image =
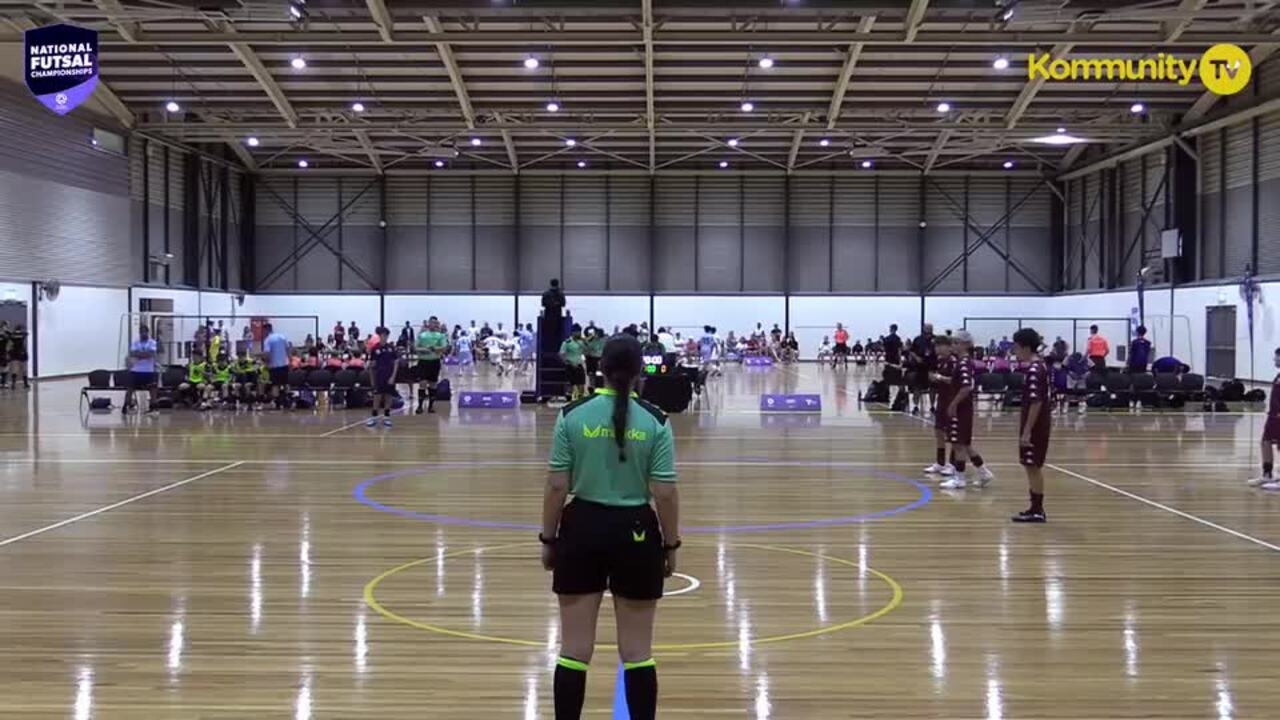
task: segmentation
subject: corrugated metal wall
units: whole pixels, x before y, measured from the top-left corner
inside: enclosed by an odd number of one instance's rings
[[[571,292],[681,292],[734,293],[915,291],[962,255],[966,233],[976,243],[979,233],[964,226],[966,196],[979,229],[990,230],[1026,192],[1013,193],[1008,178],[943,178],[937,182],[956,202],[947,201],[936,187],[927,187],[929,229],[920,230],[921,179],[875,175],[774,177],[736,175],[612,176],[583,173],[579,175],[471,175],[393,176],[385,179],[387,291],[541,291],[550,277],[559,277]],[[369,180],[302,175],[264,178],[257,190],[258,276],[264,290],[349,290],[369,287],[352,264],[380,282],[383,262],[377,187],[344,213],[338,212]],[[1007,269],[999,253],[983,244],[967,262],[940,276],[937,289],[978,292],[1030,291],[1049,285],[1051,219],[1047,190],[1042,190],[990,236],[992,243],[1027,266],[1035,283]],[[925,273],[920,273],[922,231],[925,242]],[[295,207],[302,221],[296,222],[288,209]]]

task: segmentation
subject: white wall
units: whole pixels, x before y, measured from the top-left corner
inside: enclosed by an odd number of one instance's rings
[[[248,316],[265,316],[268,320],[280,316],[318,316],[320,333],[327,336],[331,331],[335,322],[340,320],[347,327],[353,319],[364,336],[372,332],[378,326],[380,318],[380,301],[378,295],[332,294],[303,295],[299,294],[259,294],[248,296],[240,312]],[[276,330],[285,334],[291,342],[300,346],[313,325],[301,320],[279,320],[274,323]]]
[[[601,295],[590,295],[568,294],[566,298],[566,311],[572,314],[575,321],[584,326],[591,322],[611,333],[615,326],[624,327],[633,323],[638,325],[643,322],[648,322],[650,313],[649,296]],[[521,323],[534,323],[536,328],[538,315],[541,311],[541,295],[521,295],[519,299],[519,315]]]
[[[39,377],[85,373],[95,369],[122,369],[127,348],[128,290],[123,288],[100,288],[63,285],[57,300],[42,300],[37,310],[38,328]]]
[[[796,334],[803,358],[815,358],[823,337],[832,335],[837,322],[843,323],[853,338],[864,341],[868,338],[877,338],[888,333],[890,324],[899,325],[899,333],[904,339],[918,333],[920,326],[920,300],[918,296],[883,296],[793,296],[790,300],[790,327]]]
[[[487,321],[494,329],[500,321],[508,331],[512,327],[515,307],[512,294],[492,295],[434,295],[390,295],[386,297],[385,318],[393,336],[397,336],[405,321],[409,321],[416,329],[424,320],[433,315],[451,328],[457,324],[467,328],[473,319],[480,328]]]
[[[715,326],[722,338],[732,331],[738,335],[750,332],[758,321],[767,330],[775,324],[782,326],[786,318],[785,298],[781,296],[657,296],[654,300],[654,321],[656,326],[670,328],[673,333],[679,331],[684,338],[701,336],[705,325]]]

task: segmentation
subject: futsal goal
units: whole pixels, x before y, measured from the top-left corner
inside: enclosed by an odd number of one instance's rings
[[[1127,350],[1138,324],[1135,317],[972,317],[966,316],[963,326],[973,337],[975,345],[986,347],[993,341],[998,344],[1005,338],[1011,339],[1016,330],[1032,326],[1044,339],[1045,345],[1051,347],[1059,337],[1068,342],[1069,352],[1085,352],[1091,326],[1097,325],[1100,334],[1108,340],[1112,348],[1111,358],[1122,363],[1127,359]],[[1147,337],[1152,343],[1152,359],[1170,354],[1190,364],[1194,355],[1190,318],[1184,315],[1155,315],[1147,313],[1145,321],[1148,332]]]

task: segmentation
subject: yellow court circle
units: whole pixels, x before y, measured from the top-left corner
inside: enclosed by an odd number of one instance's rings
[[[376,597],[377,588],[384,581],[404,571],[441,560],[489,551],[509,549],[515,547],[528,547],[531,543],[514,543],[462,550],[412,561],[389,569],[367,583],[363,593],[366,604],[383,617],[411,627],[456,638],[529,647],[546,648],[546,642],[459,631],[408,618],[385,607]],[[897,609],[903,603],[904,593],[902,587],[893,577],[867,566],[865,570],[884,582],[892,592],[892,597],[884,606],[869,614],[843,622],[809,630],[749,640],[746,644],[754,646],[805,639],[849,629],[867,624]],[[813,558],[857,569],[863,569],[857,563],[825,554],[772,545],[737,543],[728,547],[784,553]],[[713,642],[660,644],[653,645],[654,651],[678,651],[719,649],[743,646],[742,640]],[[616,648],[616,644],[599,644],[603,648]]]
[[[1252,73],[1252,64],[1250,56],[1241,48],[1235,44],[1222,43],[1210,47],[1201,57],[1198,64],[1198,72],[1201,80],[1207,89],[1218,95],[1231,95],[1239,92],[1248,86]]]

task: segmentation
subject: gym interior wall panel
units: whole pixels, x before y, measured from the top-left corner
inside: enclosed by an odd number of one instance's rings
[[[650,240],[650,179],[646,177],[613,176],[608,178],[609,225],[609,290],[614,292],[647,291],[650,286],[651,255]]]
[[[569,176],[564,179],[564,265],[562,283],[566,291],[589,292],[605,290],[607,285],[608,229],[606,224],[607,202],[604,179],[596,176]]]
[[[1221,270],[1223,277],[1242,277],[1246,270],[1246,265],[1252,263],[1253,221],[1252,186],[1246,187],[1228,187],[1225,196],[1225,233],[1223,237],[1225,244],[1225,253],[1224,264]]]
[[[790,271],[789,286],[793,291],[802,292],[830,291],[832,287],[832,263],[831,259],[832,179],[825,177],[794,176],[790,182],[789,249],[788,267]]]
[[[654,220],[655,224],[654,251],[654,290],[661,292],[690,292],[695,290],[696,284],[695,242],[696,238],[697,193],[696,178],[686,176],[662,177],[655,185]]]
[[[1220,253],[1223,243],[1220,206],[1222,186],[1221,177],[1222,165],[1219,132],[1209,132],[1199,136],[1200,201],[1200,244],[1202,277],[1206,279],[1218,278],[1222,276]]]
[[[685,338],[702,336],[704,324],[716,327],[719,334],[724,338],[731,331],[738,335],[750,332],[756,322],[762,323],[765,328],[784,324],[786,315],[785,298],[778,296],[749,296],[661,295],[654,298],[654,310],[655,324],[661,327],[667,327],[673,332],[679,331]]]
[[[383,283],[382,275],[383,261],[383,230],[375,225],[353,225],[343,227],[343,254],[346,260],[360,272],[345,264],[341,264],[342,280],[341,289],[345,291],[352,290],[377,290]]]
[[[454,177],[450,183],[434,178],[429,187],[429,287],[434,290],[474,290],[473,246],[474,236],[472,201],[474,175],[459,181]]]
[[[1009,240],[1011,257],[1015,259],[1031,278],[1037,281],[1042,289],[1048,290],[1052,289],[1052,237],[1049,228],[1024,227],[1016,226],[1009,229]],[[1006,290],[1012,292],[1041,292],[1027,279],[1011,267],[1008,272],[1008,286]]]
[[[1280,274],[1280,175],[1273,179],[1261,181],[1258,188],[1259,206],[1258,274],[1273,274]]]
[[[85,121],[80,113],[58,117],[53,115],[34,98],[24,87],[7,81],[0,81],[0,158],[4,158],[3,171],[33,180],[110,195],[128,198],[130,193],[130,171],[128,158],[96,149],[89,141],[95,125]],[[51,206],[48,217],[56,216],[56,206]]]
[[[386,286],[387,291],[404,291],[427,290],[427,229],[425,225],[403,225],[391,224],[387,229],[387,251],[388,255]]]
[[[924,232],[923,282],[927,285],[936,278],[939,282],[929,290],[942,292],[962,290],[964,285],[964,268],[962,264],[943,274],[948,267],[965,250],[964,217],[964,208],[966,193],[965,179],[956,177],[929,178],[925,188],[927,197],[925,216],[928,224]]]
[[[780,177],[745,177],[743,189],[744,197],[743,260],[746,270],[743,290],[750,292],[781,292],[784,288],[784,279],[786,236],[786,181]]]
[[[875,290],[877,266],[876,199],[875,179],[870,176],[858,177],[838,177],[831,179],[835,184],[834,190],[831,267],[833,290],[842,292]]]
[[[427,225],[428,199],[428,187],[433,178],[420,176],[394,176],[386,176],[385,183],[387,222],[391,227],[402,226],[423,226]]]
[[[561,277],[561,236],[562,178],[557,176],[525,176],[519,177],[520,189],[520,225],[519,242],[520,288],[525,291],[540,292],[546,288],[549,279]]]
[[[319,231],[326,223],[335,228],[337,221],[335,217],[341,207],[338,201],[338,177],[306,176],[299,178],[297,185],[297,204],[295,209],[302,222],[313,230]],[[344,202],[349,201],[354,193],[344,198]],[[290,200],[286,194],[285,199]]]
[[[515,310],[515,300],[512,294],[471,294],[387,295],[385,299],[385,314],[387,325],[392,331],[393,338],[397,336],[405,321],[410,321],[416,330],[426,318],[434,316],[451,328],[456,325],[468,327],[473,319],[480,328],[487,322],[497,331],[500,322],[505,332],[511,332]]]
[[[244,314],[270,318],[283,316],[306,317],[315,316],[319,324],[320,332],[328,336],[336,322],[341,321],[345,327],[355,321],[363,336],[373,332],[380,322],[381,301],[377,294],[367,294],[322,292],[313,294],[291,293],[287,294],[265,294],[259,293],[248,296],[242,310]],[[282,330],[290,342],[300,345],[309,331],[301,329],[310,326],[298,319],[275,329]]]
[[[904,339],[917,333],[920,327],[921,297],[913,295],[894,296],[882,295],[849,296],[837,295],[816,295],[812,296],[794,296],[790,298],[790,327],[795,333],[804,358],[814,358],[823,338],[833,335],[837,321],[844,324],[853,338],[863,341],[888,334],[890,324],[899,325],[899,335]]]
[[[742,195],[744,191],[739,177],[699,177],[698,190],[699,205],[697,216],[698,228],[697,287],[700,292],[734,292],[742,289]]]
[[[477,258],[476,289],[516,291],[516,277],[515,177],[511,176],[479,176],[475,178],[476,220],[476,254]]]
[[[921,286],[922,281],[919,275],[919,229],[915,227],[883,226],[879,229],[879,247],[878,292],[898,292],[917,291]]]
[[[31,349],[38,351],[39,377],[86,373],[95,369],[122,369],[127,349],[123,342],[127,336],[128,290],[124,288],[110,288],[63,285],[57,300],[40,299],[36,314],[38,343],[33,343]]]
[[[331,291],[339,287],[340,265],[336,256],[322,245],[316,244],[302,254],[296,266],[296,285],[292,288],[299,291]],[[306,235],[300,227],[299,232],[299,243],[305,242]]]

